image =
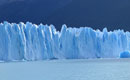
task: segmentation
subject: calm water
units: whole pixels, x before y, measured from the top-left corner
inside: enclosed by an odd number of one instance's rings
[[[130,59],[104,59],[98,60],[94,59],[96,60],[61,60],[45,61],[27,62],[18,62],[4,63],[0,63],[0,80],[130,80]]]

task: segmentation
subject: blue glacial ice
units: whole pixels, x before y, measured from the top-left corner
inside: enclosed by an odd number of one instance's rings
[[[120,54],[120,58],[130,58],[130,52],[129,51],[125,51],[121,53]]]
[[[30,60],[28,61],[37,60],[56,59],[79,59],[98,58],[120,58],[120,53],[124,51],[129,51],[130,49],[130,32],[125,32],[122,30],[107,31],[107,28],[104,28],[103,31],[97,30],[92,30],[94,29],[88,27],[74,28],[67,28],[67,26],[65,25],[63,25],[61,31],[57,31],[53,25],[49,25],[51,26],[41,24],[39,25],[33,24],[29,22],[28,22],[25,24],[21,22],[20,24],[12,23],[5,22],[0,24],[0,61],[13,61]]]

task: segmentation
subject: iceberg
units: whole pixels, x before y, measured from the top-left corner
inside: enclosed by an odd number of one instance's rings
[[[120,54],[120,58],[130,58],[130,52],[129,51],[125,51],[121,53]]]
[[[129,51],[130,49],[130,32],[126,32],[122,30],[120,30],[108,31],[107,28],[104,28],[103,31],[93,29],[88,27],[72,28],[67,28],[67,26],[65,25],[63,25],[61,31],[57,31],[55,27],[52,25],[45,25],[41,24],[39,25],[33,24],[30,22],[28,22],[25,24],[21,22],[19,24],[13,23],[3,22],[5,23],[0,23],[0,61],[20,61],[25,60],[29,61],[38,60],[57,59],[81,59],[100,58],[120,58],[120,53],[124,51]]]

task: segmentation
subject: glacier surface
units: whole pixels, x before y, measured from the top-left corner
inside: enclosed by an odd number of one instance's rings
[[[107,31],[107,28],[104,28],[103,31],[97,30],[92,30],[94,29],[88,27],[74,28],[67,28],[67,26],[65,25],[63,25],[61,31],[57,31],[55,27],[53,25],[49,25],[51,26],[41,24],[39,25],[33,24],[29,22],[28,22],[25,24],[21,22],[20,24],[12,23],[5,22],[0,24],[0,61],[18,61],[25,60],[29,61],[36,60],[55,59],[79,59],[98,58],[119,58],[121,52],[128,51],[130,50],[130,32],[125,32],[122,30]]]

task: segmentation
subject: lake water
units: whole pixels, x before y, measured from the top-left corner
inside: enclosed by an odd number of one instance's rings
[[[88,60],[84,60],[80,59],[82,60],[56,60],[44,61],[26,62],[16,62],[4,63],[0,63],[0,80],[130,80],[130,59],[100,59]]]

